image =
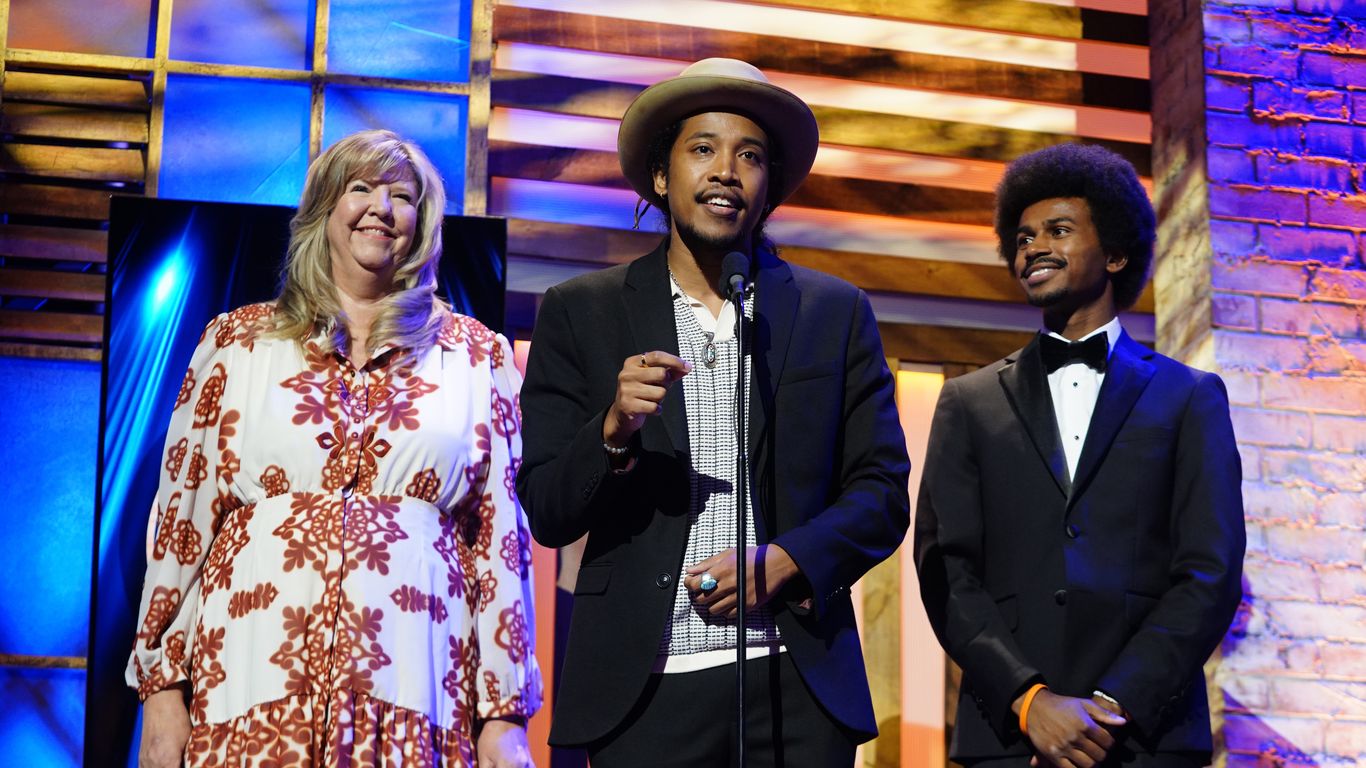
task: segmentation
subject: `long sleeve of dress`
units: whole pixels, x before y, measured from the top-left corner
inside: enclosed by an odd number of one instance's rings
[[[220,345],[215,329],[225,318],[219,315],[205,329],[181,385],[171,417],[160,469],[160,480],[154,508],[155,532],[140,602],[138,630],[125,678],[142,699],[171,685],[191,678],[192,648],[215,639],[193,637],[202,571],[219,516],[237,504],[228,490],[238,460],[227,444],[239,426],[240,412],[223,409],[223,396],[231,374],[229,362],[235,347]]]
[[[479,441],[487,441],[489,463],[482,504],[486,505],[482,523],[492,529],[487,560],[479,559],[481,598],[477,617],[479,652],[477,720],[499,717],[531,717],[541,706],[543,684],[534,654],[534,624],[531,537],[514,485],[521,454],[521,424],[519,398],[521,378],[512,363],[513,353],[506,339],[499,334],[494,342],[502,351],[492,356],[489,423],[476,427]]]

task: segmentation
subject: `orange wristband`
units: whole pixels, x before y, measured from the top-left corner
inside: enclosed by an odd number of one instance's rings
[[[1027,735],[1027,718],[1029,709],[1034,699],[1039,692],[1048,688],[1044,683],[1036,683],[1028,689],[1023,698],[1018,720],[1021,732]]]

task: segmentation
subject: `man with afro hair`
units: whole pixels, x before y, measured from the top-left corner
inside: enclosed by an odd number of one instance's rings
[[[1067,144],[1025,155],[1010,165],[997,191],[996,229],[1001,254],[1032,306],[1042,309],[1042,330],[1021,350],[990,366],[945,383],[934,417],[915,521],[916,559],[926,611],[942,644],[964,673],[950,756],[974,768],[1014,766],[1205,766],[1212,743],[1202,666],[1222,638],[1239,603],[1244,546],[1240,466],[1223,381],[1148,350],[1129,338],[1117,315],[1141,295],[1152,264],[1156,216],[1135,171],[1126,160],[1101,147]]]

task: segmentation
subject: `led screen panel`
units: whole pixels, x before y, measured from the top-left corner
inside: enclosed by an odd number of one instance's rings
[[[387,128],[419,144],[442,175],[446,188],[448,213],[462,213],[465,178],[468,99],[463,96],[406,91],[330,86],[325,91],[326,117],[324,123],[323,146],[329,146],[347,135],[364,129]]]
[[[167,79],[163,149],[159,181],[159,197],[175,199],[293,205],[298,203],[308,162],[311,88],[306,84],[171,74]]]
[[[44,768],[72,768],[81,765],[83,742],[81,726],[85,708],[84,695],[86,673],[84,669],[0,667],[0,700],[4,700],[4,715],[0,717],[0,753],[8,766],[40,766]]]
[[[152,29],[154,0],[9,0],[8,47],[75,53],[103,54],[136,57],[152,56],[154,46]]]
[[[471,11],[468,0],[400,0],[381,4],[365,0],[332,0],[329,7],[328,71],[350,74],[442,82],[467,82],[469,78],[469,51]]]
[[[92,361],[0,357],[0,430],[0,526],[4,531],[5,557],[0,558],[0,654],[83,657],[87,650],[89,600],[101,365]],[[8,754],[0,744],[0,755]]]
[[[242,65],[301,70],[309,68],[312,48],[313,4],[310,0],[174,0],[169,55],[173,60]]]

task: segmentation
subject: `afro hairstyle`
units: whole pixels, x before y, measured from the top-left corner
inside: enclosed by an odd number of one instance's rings
[[[1027,208],[1040,201],[1057,198],[1082,198],[1086,200],[1103,250],[1107,255],[1120,254],[1128,258],[1125,267],[1111,277],[1117,309],[1128,309],[1137,301],[1147,282],[1153,261],[1156,223],[1153,207],[1131,163],[1116,153],[1100,146],[1068,143],[1051,146],[1019,157],[1009,165],[997,189],[995,224],[999,253],[1013,272],[1017,233],[1020,217]]]

